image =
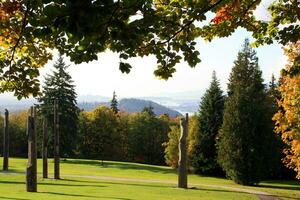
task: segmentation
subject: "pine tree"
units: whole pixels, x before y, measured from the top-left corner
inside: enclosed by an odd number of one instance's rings
[[[62,56],[60,56],[54,65],[54,70],[51,75],[49,73],[45,78],[45,84],[43,88],[43,95],[39,100],[41,113],[46,117],[52,130],[53,130],[53,108],[54,100],[57,100],[59,109],[59,116],[60,138],[60,151],[61,156],[69,156],[73,155],[76,143],[77,123],[79,112],[77,105],[76,99],[77,95],[75,91],[75,86],[71,77],[66,70],[68,67],[65,63]],[[49,132],[49,143],[53,143],[53,134]]]
[[[267,174],[270,167],[270,153],[273,149],[269,143],[273,136],[273,132],[269,125],[268,111],[265,87],[262,78],[262,73],[259,69],[256,53],[250,46],[249,41],[246,39],[242,50],[239,52],[230,76],[228,87],[228,98],[226,99],[222,127],[220,131],[218,143],[218,161],[228,177],[240,184],[247,185],[251,185],[256,184]]]
[[[114,90],[113,95],[113,97],[111,101],[111,108],[116,115],[119,111],[118,105],[117,96]]]
[[[195,141],[190,160],[191,160],[191,164],[197,173],[209,175],[219,175],[222,171],[217,161],[216,140],[215,141],[218,131],[222,124],[223,119],[223,115],[224,99],[223,92],[220,88],[215,72],[213,72],[212,79],[210,86],[205,93],[201,100],[199,107],[199,112],[197,118],[198,122],[198,126],[197,133],[195,133]]]

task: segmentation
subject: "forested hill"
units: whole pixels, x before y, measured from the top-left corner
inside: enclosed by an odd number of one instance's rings
[[[171,117],[176,117],[182,115],[178,111],[168,108],[159,104],[149,100],[145,100],[133,98],[124,98],[119,101],[119,108],[121,111],[125,111],[131,113],[135,112],[139,112],[143,110],[146,107],[152,106],[155,114],[158,115],[167,114]],[[79,102],[78,105],[80,108],[86,111],[89,111],[100,105],[104,105],[109,106],[111,102]]]

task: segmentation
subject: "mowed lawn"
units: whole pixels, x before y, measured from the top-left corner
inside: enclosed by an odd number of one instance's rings
[[[251,199],[259,199],[256,195],[247,193],[246,190],[267,192],[278,196],[282,199],[300,199],[300,182],[296,181],[267,181],[263,182],[257,187],[247,187],[238,185],[229,180],[219,178],[207,177],[203,177],[195,175],[189,175],[189,186],[193,188],[186,190],[176,188],[177,177],[176,171],[168,167],[147,165],[131,163],[106,161],[103,162],[94,160],[87,160],[69,159],[61,161],[61,180],[53,180],[53,161],[49,159],[49,169],[50,179],[41,179],[42,166],[40,158],[38,161],[38,193],[29,193],[25,192],[25,172],[27,160],[18,158],[10,158],[10,173],[0,173],[0,199],[28,200],[35,199],[104,199],[127,200],[187,200],[228,199],[246,200]],[[0,165],[2,169],[2,158],[0,158]]]

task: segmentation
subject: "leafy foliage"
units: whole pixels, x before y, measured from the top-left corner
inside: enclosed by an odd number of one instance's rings
[[[139,0],[128,1],[128,0],[109,1],[97,0],[77,0],[71,1],[49,0],[45,1],[37,0],[24,0],[10,1],[1,0],[0,27],[0,35],[1,41],[0,46],[1,92],[8,91],[14,91],[19,98],[31,94],[35,96],[39,94],[38,88],[39,84],[37,79],[39,67],[43,66],[51,57],[49,49],[58,49],[60,53],[69,56],[74,63],[88,62],[97,59],[97,54],[109,49],[120,54],[120,71],[128,73],[132,66],[126,61],[132,57],[154,55],[157,60],[157,69],[153,72],[157,76],[167,80],[176,71],[175,67],[182,59],[194,68],[200,61],[199,54],[195,47],[195,39],[199,37],[210,40],[216,37],[225,37],[230,35],[239,27],[243,27],[253,32],[257,35],[266,34],[266,25],[257,22],[252,14],[260,0],[208,0],[194,1],[186,0],[182,1],[176,0],[149,0],[145,1]],[[206,20],[209,12],[216,13],[216,17],[212,21]]]
[[[22,112],[14,113],[10,113],[9,116],[9,155],[11,156],[22,157],[26,157],[27,155],[27,144],[26,129],[27,123],[26,125],[27,119],[27,112],[25,111],[20,111]],[[3,130],[3,124],[4,120],[2,116],[0,116],[0,130]],[[1,148],[2,150],[3,140],[3,134],[0,134],[0,142]]]
[[[190,159],[191,161],[191,165],[197,173],[209,175],[215,175],[220,174],[221,170],[220,166],[217,162],[216,137],[221,126],[222,125],[223,117],[224,97],[220,88],[215,72],[214,71],[212,78],[210,86],[205,93],[201,100],[199,107],[199,112],[197,116],[198,124],[198,130],[195,135],[195,139],[192,154]]]
[[[250,48],[248,39],[246,40],[242,50],[238,54],[237,58],[232,69],[228,86],[228,97],[225,103],[223,122],[218,141],[218,160],[223,169],[228,177],[240,184],[249,185],[257,184],[267,173],[271,165],[271,161],[273,149],[270,143],[273,136],[272,128],[270,128],[267,112],[268,108],[266,104],[266,97],[264,85],[262,83],[261,71],[258,66],[258,59],[254,50]]]
[[[162,144],[165,148],[165,163],[174,168],[178,167],[178,156],[179,151],[178,149],[180,133],[180,127],[179,123],[180,117],[176,117],[178,118],[169,119],[169,124],[170,130],[168,134],[168,141]],[[197,115],[193,115],[189,117],[189,125],[188,129],[189,131],[187,141],[187,150],[188,157],[192,158],[192,152],[194,151],[195,141],[195,136],[198,131],[199,126],[198,125]],[[190,167],[190,162],[188,162],[188,166]]]
[[[78,149],[81,157],[102,159],[116,159],[120,158],[121,138],[120,132],[118,132],[118,127],[119,123],[117,117],[114,113],[110,108],[104,106],[100,106],[95,109],[91,112],[81,112],[80,116],[79,125],[79,136],[82,142]]]
[[[43,88],[43,95],[39,98],[41,114],[47,118],[49,127],[50,127],[52,131],[54,126],[53,122],[54,102],[56,100],[58,104],[59,121],[60,131],[60,141],[61,149],[60,151],[62,156],[69,156],[75,153],[73,151],[76,142],[77,124],[78,117],[79,111],[76,100],[77,95],[75,91],[75,86],[73,85],[73,81],[71,77],[66,70],[68,66],[64,62],[62,57],[60,56],[57,61],[54,65],[55,71],[53,71],[51,75],[48,74],[45,79],[45,85]],[[51,131],[48,136],[50,137],[49,142],[52,142],[52,137],[53,135]]]
[[[13,92],[18,98],[27,97],[31,95],[36,96],[40,94],[39,89],[40,85],[38,79],[40,67],[44,66],[51,57],[51,54],[45,49],[49,46],[47,41],[42,41],[42,38],[35,37],[33,25],[30,21],[31,21],[33,13],[37,14],[39,11],[33,1],[19,0],[1,0],[0,3],[0,92],[2,93],[8,91]]]
[[[255,31],[253,36],[257,38],[256,45],[265,43],[269,44],[276,40],[283,45],[285,45],[291,42],[295,43],[299,40],[300,36],[300,25],[296,23],[300,21],[300,11],[299,13],[300,2],[297,0],[280,0],[278,1],[273,1],[269,9],[270,14],[271,13],[272,17],[269,22],[261,22],[257,23],[260,28]]]
[[[134,114],[130,117],[129,126],[128,143],[129,157],[132,161],[145,163],[158,164],[164,164],[164,149],[162,144],[167,141],[167,133],[169,132],[169,128],[168,121],[155,117],[150,107],[148,109],[141,113]]]
[[[281,82],[279,86],[279,90],[281,95],[281,98],[278,103],[280,110],[275,114],[273,119],[276,123],[275,131],[280,134],[283,141],[287,146],[284,152],[286,156],[284,161],[287,166],[293,169],[297,172],[297,178],[300,178],[300,113],[300,71],[299,73],[300,65],[299,59],[300,57],[300,43],[299,41],[296,43],[292,43],[284,50],[289,59],[287,64],[285,68],[282,72],[281,78]]]
[[[166,164],[174,168],[177,168],[178,166],[178,160],[179,158],[178,151],[179,153],[178,146],[180,134],[180,128],[177,123],[177,125],[170,126],[170,131],[168,134],[168,141],[163,144],[163,145],[165,148],[165,158]]]

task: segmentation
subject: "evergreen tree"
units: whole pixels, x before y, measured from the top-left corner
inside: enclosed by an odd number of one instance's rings
[[[150,103],[150,105],[143,108],[142,113],[144,112],[148,114],[153,117],[155,116],[154,109],[154,108]]]
[[[57,100],[59,109],[60,139],[60,151],[61,156],[69,156],[73,155],[76,143],[77,123],[79,111],[76,100],[77,95],[75,91],[75,87],[73,81],[71,77],[66,70],[68,67],[65,63],[62,56],[60,56],[54,65],[55,69],[50,76],[49,73],[45,78],[45,84],[43,88],[43,95],[39,100],[41,113],[46,117],[52,130],[53,130],[53,108],[54,100]],[[49,132],[49,142],[52,143],[53,141],[53,134]]]
[[[116,115],[119,111],[118,105],[117,96],[114,90],[113,95],[113,97],[111,101],[111,108]]]
[[[269,171],[271,163],[270,162],[273,150],[270,141],[273,136],[273,132],[269,125],[269,119],[266,93],[262,78],[262,73],[259,69],[256,53],[250,46],[249,41],[246,39],[242,50],[239,52],[230,76],[228,87],[228,97],[225,103],[223,122],[219,136],[218,147],[218,161],[228,177],[240,184],[249,185],[257,184]]]
[[[215,72],[213,72],[212,79],[210,86],[207,90],[202,98],[201,102],[199,106],[199,112],[197,118],[198,122],[198,126],[197,133],[195,133],[195,138],[194,145],[191,156],[191,164],[197,173],[209,175],[219,175],[222,171],[217,161],[216,140],[215,141],[218,131],[222,124],[223,119],[223,115],[224,99],[223,92],[220,88]]]

